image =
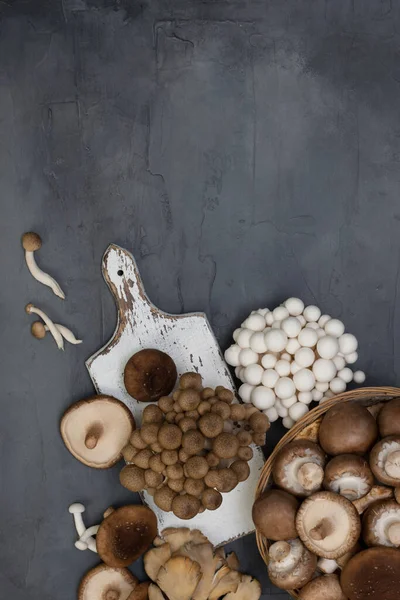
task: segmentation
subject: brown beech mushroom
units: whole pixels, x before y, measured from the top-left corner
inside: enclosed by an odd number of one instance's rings
[[[372,449],[370,453],[370,467],[376,478],[383,483],[394,487],[400,485],[400,436],[389,436],[379,441]]]
[[[202,494],[201,499],[202,504],[205,509],[210,510],[217,510],[222,503],[223,498],[221,494],[218,490],[211,488],[206,488]]]
[[[299,505],[296,498],[283,490],[272,489],[265,492],[254,502],[252,512],[252,517],[257,530],[264,536],[269,539],[274,541],[289,540],[297,537],[297,532],[295,524],[295,517]]]
[[[326,465],[323,485],[325,489],[339,494],[351,501],[356,500],[366,495],[372,489],[374,482],[374,477],[369,466],[367,461],[363,458],[357,455],[343,454],[335,457]]]
[[[365,512],[362,523],[363,531],[363,537],[364,541],[367,546],[381,546],[400,547],[400,505],[393,499],[391,500],[386,500],[376,503]]]
[[[153,511],[146,506],[138,505],[128,505],[112,511],[103,521],[100,525],[96,538],[97,551],[101,559],[109,566],[118,568],[127,566],[131,564],[145,552],[157,534],[157,520]]]
[[[230,459],[236,456],[239,449],[239,443],[235,435],[231,433],[226,433],[222,432],[213,441],[212,450],[217,457],[224,459]]]
[[[365,407],[359,404],[353,403],[347,403],[334,406],[326,412],[322,420],[319,430],[319,442],[324,451],[328,454],[334,456],[341,454],[364,454],[369,450],[376,440],[378,436],[378,428],[375,420]]]
[[[140,402],[151,402],[159,400],[162,396],[166,396],[171,392],[175,385],[177,377],[176,365],[170,356],[156,349],[143,349],[132,356],[128,361],[125,367],[124,374],[124,381],[125,387],[129,395]]]
[[[34,232],[26,232],[22,237],[22,245],[25,251],[25,257],[27,266],[33,277],[41,283],[51,288],[54,294],[60,298],[65,300],[65,295],[58,283],[51,276],[40,269],[35,261],[34,252],[40,249],[42,245],[42,241],[39,235]]]
[[[373,486],[368,494],[361,498],[352,502],[360,515],[364,513],[370,506],[377,502],[381,500],[388,499],[393,497],[393,489],[385,486]]]
[[[324,575],[316,578],[309,582],[299,593],[299,600],[347,600],[341,588],[339,578],[337,575],[332,574],[328,575]]]
[[[199,499],[191,495],[188,494],[176,495],[172,502],[172,510],[175,515],[179,518],[185,520],[191,519],[198,514],[200,507],[200,503]]]
[[[397,549],[385,547],[374,547],[361,552],[355,555],[347,564],[344,568],[341,575],[340,583],[345,596],[350,600],[398,600],[400,587],[400,553]]]
[[[271,583],[281,589],[289,590],[302,587],[311,579],[315,571],[317,563],[317,557],[313,554],[303,545],[299,539],[293,539],[285,541],[278,541],[271,545],[269,549],[269,556],[268,573]]]
[[[285,445],[278,453],[274,461],[272,473],[276,485],[290,493],[302,497],[306,497],[320,489],[324,475],[325,454],[319,446],[307,440],[298,440]]]
[[[146,581],[138,584],[131,593],[126,600],[149,600],[149,588],[151,584],[151,582],[150,581]]]
[[[303,501],[296,515],[296,526],[299,537],[307,548],[318,556],[331,559],[335,559],[346,553],[356,544],[361,532],[361,523],[357,511],[351,502],[342,496],[329,492],[318,492]]]
[[[77,402],[69,407],[61,419],[60,428],[61,435],[67,448],[79,461],[88,466],[100,469],[109,468],[121,459],[123,448],[127,445],[135,425],[133,417],[128,408],[120,401],[110,396],[98,395]]]
[[[176,492],[168,486],[164,485],[155,491],[154,496],[154,501],[157,506],[163,511],[168,512],[172,510],[172,502],[176,495]]]
[[[138,580],[128,569],[122,568],[114,568],[110,567],[105,564],[101,564],[90,570],[82,579],[79,586],[78,595],[78,600],[126,600],[138,585]]]
[[[395,398],[389,402],[385,403],[378,416],[378,425],[381,437],[383,438],[394,435],[400,436],[400,398]]]

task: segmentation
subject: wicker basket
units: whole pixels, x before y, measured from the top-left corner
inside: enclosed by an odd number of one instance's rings
[[[267,489],[273,485],[271,474],[274,461],[277,454],[286,444],[300,438],[309,439],[315,442],[318,440],[318,428],[324,414],[332,407],[338,404],[352,401],[356,401],[368,407],[386,402],[396,397],[400,396],[400,389],[393,387],[369,387],[343,393],[323,402],[322,404],[311,411],[293,426],[283,438],[279,441],[274,450],[266,462],[261,473],[256,492],[256,499]],[[256,530],[256,538],[259,551],[266,565],[268,565],[268,553],[269,541]],[[299,597],[295,590],[290,590],[289,593],[294,599]],[[376,412],[380,409],[377,405]],[[374,410],[370,411],[374,414]]]

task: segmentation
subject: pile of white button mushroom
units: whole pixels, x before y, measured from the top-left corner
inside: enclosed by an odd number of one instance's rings
[[[243,383],[239,389],[239,394],[244,403],[251,403],[266,414],[271,423],[282,417],[284,426],[289,429],[309,411],[309,404],[313,401],[320,402],[346,390],[347,384],[353,380],[359,384],[365,382],[365,374],[361,371],[353,371],[346,365],[355,363],[358,358],[358,342],[355,336],[345,332],[345,326],[340,320],[321,314],[321,310],[315,305],[305,306],[302,300],[291,297],[272,311],[266,308],[253,311],[249,316],[233,334],[234,343],[225,351],[225,359],[228,364],[235,367],[235,374]]]

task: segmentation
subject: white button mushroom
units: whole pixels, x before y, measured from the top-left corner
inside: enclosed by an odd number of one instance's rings
[[[289,398],[295,394],[296,390],[293,380],[287,377],[281,377],[277,382],[274,389],[276,394],[280,399]]]
[[[346,382],[342,379],[340,377],[336,377],[331,380],[330,384],[330,388],[331,390],[334,394],[338,394],[344,392],[346,389]]]
[[[306,321],[303,315],[300,315],[297,317],[299,321],[303,328],[305,326],[306,322]]]
[[[358,359],[358,353],[356,352],[355,352],[345,355],[345,359],[348,364],[354,364]]]
[[[238,335],[239,335],[242,329],[240,328],[236,328],[238,329],[235,329],[232,335],[234,341],[237,342]]]
[[[324,328],[326,324],[331,318],[331,316],[326,314],[322,314],[324,315],[321,315],[318,321],[318,325],[322,328]]]
[[[325,336],[326,334],[326,333],[323,328],[318,327],[316,330],[316,332],[318,339],[319,339]]]
[[[310,305],[304,308],[303,312],[304,318],[309,322],[317,322],[321,315],[321,311],[317,306],[313,305]]]
[[[265,335],[265,342],[267,346],[268,350],[275,352],[282,352],[287,344],[287,336],[285,332],[281,330],[269,330]]]
[[[245,327],[250,330],[254,332],[261,331],[264,329],[266,324],[265,319],[262,315],[255,313],[256,314],[251,314],[245,321]]]
[[[281,321],[274,321],[273,325],[272,323],[271,329],[280,329],[281,327]]]
[[[364,383],[366,378],[366,376],[364,372],[360,370],[359,371],[355,371],[354,374],[353,378],[355,383],[360,384]]]
[[[285,348],[286,352],[290,355],[294,355],[296,351],[300,348],[300,345],[297,339],[295,338],[291,338],[293,339],[289,339],[287,344]]]
[[[298,362],[293,361],[291,364],[291,374],[293,375],[299,371],[302,367],[301,366],[296,363]]]
[[[225,352],[224,356],[226,361],[229,365],[237,367],[240,366],[240,362],[239,357],[241,350],[241,348],[236,344],[234,344],[229,347]]]
[[[325,331],[327,334],[338,338],[343,335],[345,328],[343,323],[338,319],[331,319],[326,322],[326,323],[324,327]]]
[[[273,353],[266,353],[261,359],[261,363],[264,368],[267,369],[273,368],[276,364],[277,360],[277,356]]]
[[[315,392],[305,391],[301,391],[300,393],[299,391],[298,398],[299,402],[300,402],[307,405],[311,403],[314,398],[313,397],[313,393]],[[321,392],[321,396],[322,398],[322,394]]]
[[[280,401],[282,405],[283,406],[288,409],[297,402],[297,396],[295,395],[291,396],[291,397],[283,399]]]
[[[281,360],[278,360],[275,366],[275,369],[279,376],[286,376],[290,375],[290,363],[286,360]]]
[[[288,416],[288,409],[285,407],[283,405],[280,401],[280,400],[277,399],[275,402],[275,409],[276,409],[279,416],[279,417],[284,418]]]
[[[258,386],[253,389],[251,396],[251,401],[254,406],[260,410],[266,410],[273,407],[275,402],[275,395],[272,389],[262,386]]]
[[[329,388],[329,382],[323,382],[317,381],[315,385],[315,389],[323,393],[327,391]]]
[[[353,377],[353,373],[351,369],[347,367],[340,369],[337,374],[345,383],[349,383],[352,381]]]
[[[338,371],[339,371],[345,368],[346,364],[344,357],[338,355],[333,358],[333,361]]]
[[[289,313],[288,309],[284,306],[279,306],[272,311],[274,321],[281,321],[289,317]]]
[[[297,339],[301,346],[306,347],[312,348],[316,345],[318,341],[318,337],[315,330],[311,329],[312,328],[304,327],[299,334]]]
[[[288,338],[296,338],[300,332],[302,327],[299,321],[296,317],[289,317],[281,321],[281,329],[286,333]]]
[[[292,358],[287,352],[282,352],[280,357],[282,361],[283,360],[291,362]]]
[[[314,374],[315,378],[317,382],[329,382],[335,377],[336,373],[336,368],[332,360],[322,359],[317,359],[313,365],[312,370]]]
[[[324,393],[316,389],[315,388],[312,392],[312,400],[318,402],[322,399]]]
[[[287,416],[282,419],[282,425],[287,429],[291,429],[291,428],[295,423],[295,421],[291,418],[288,416]]]
[[[307,327],[315,330],[316,332],[319,328],[320,329],[318,324],[315,322],[307,322]]]
[[[327,335],[318,340],[317,345],[317,351],[320,357],[324,359],[333,359],[337,354],[339,350],[339,344],[337,338]]]
[[[262,384],[267,387],[270,388],[274,388],[279,378],[279,376],[275,369],[266,369],[263,374],[262,379]]]
[[[293,297],[292,297],[288,299],[287,299],[284,304],[288,311],[290,315],[295,316],[300,316],[304,309],[304,303],[301,299]]]
[[[314,363],[315,359],[315,355],[314,351],[310,348],[306,347],[300,347],[296,352],[294,356],[296,363],[301,367],[305,368],[310,366]]]
[[[358,346],[358,342],[356,338],[353,334],[345,333],[338,339],[340,351],[345,355],[351,354],[357,350]]]
[[[247,383],[243,383],[239,388],[238,392],[241,399],[246,403],[250,403],[251,401],[251,394],[254,388],[254,386]]]
[[[262,331],[258,331],[254,333],[253,334],[250,339],[250,348],[254,351],[261,354],[267,351],[267,347],[265,343],[264,332]]]
[[[272,312],[268,312],[265,317],[266,324],[271,327],[274,321],[274,318]]]
[[[269,313],[269,309],[267,308],[261,308],[263,309],[258,309],[257,313],[262,315],[264,317]]]
[[[308,406],[300,402],[297,402],[297,403],[290,407],[289,410],[289,414],[290,418],[294,420],[296,422],[302,418],[303,416],[309,412],[309,410]]]
[[[239,356],[239,361],[242,366],[245,367],[249,366],[249,365],[257,363],[258,359],[258,354],[249,348],[245,348],[240,351]]]
[[[315,383],[315,378],[313,372],[308,369],[304,368],[299,371],[293,375],[293,382],[296,388],[300,392],[307,392],[311,391],[314,387]]]
[[[279,417],[278,413],[275,407],[274,406],[270,408],[262,412],[269,418],[270,423],[277,421]]]
[[[260,365],[256,364],[251,364],[246,367],[243,374],[245,382],[251,385],[258,385],[261,383],[264,370]]]
[[[251,347],[250,346],[250,339],[254,332],[252,330],[248,329],[241,329],[240,333],[238,334],[236,342],[242,349]]]

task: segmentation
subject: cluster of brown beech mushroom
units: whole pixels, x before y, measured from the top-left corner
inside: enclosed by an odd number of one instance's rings
[[[270,541],[268,573],[272,583],[285,590],[299,590],[299,599],[304,600],[393,600],[400,598],[400,398],[366,408],[356,403],[340,404],[330,409],[323,418],[307,428],[292,442],[283,447],[275,458],[272,474],[276,487],[268,489],[254,502],[253,519],[258,531]]]
[[[133,432],[129,443],[122,451],[127,464],[120,473],[120,480],[123,486],[134,492],[146,490],[154,497],[155,504],[164,511],[171,511],[180,519],[190,519],[206,509],[216,510],[222,503],[222,493],[229,492],[250,476],[248,461],[254,456],[250,446],[253,442],[260,445],[265,444],[265,434],[269,427],[268,418],[255,407],[234,403],[234,393],[220,385],[215,389],[207,387],[203,389],[201,376],[196,373],[184,373],[179,380],[179,388],[170,396],[161,396],[157,403],[146,406],[143,412],[142,427]],[[127,377],[125,369],[125,382]]]
[[[104,563],[89,571],[81,581],[78,598],[82,600],[170,600],[217,600],[221,598],[228,600],[260,600],[261,588],[259,582],[250,576],[240,573],[238,560],[234,552],[227,556],[222,548],[215,550],[207,538],[198,530],[169,528],[164,530],[160,536],[156,536],[156,519],[151,510],[141,506],[127,506],[115,511],[111,509],[106,513],[97,535],[98,552]],[[155,547],[144,554],[144,568],[150,580],[140,583],[126,567],[149,547],[152,539]]]

